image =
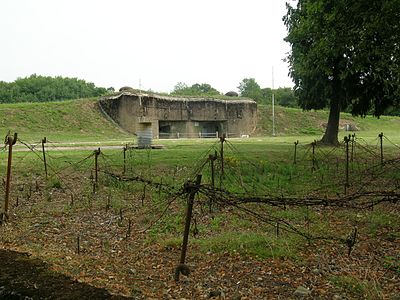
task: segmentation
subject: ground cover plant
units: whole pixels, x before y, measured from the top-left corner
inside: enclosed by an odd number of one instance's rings
[[[196,298],[257,299],[296,298],[295,294],[308,293],[315,298],[380,299],[395,298],[399,291],[399,251],[398,246],[400,225],[398,220],[399,162],[398,138],[383,135],[383,163],[380,151],[380,138],[376,135],[350,136],[348,178],[346,183],[346,147],[344,143],[335,148],[312,145],[313,136],[242,139],[228,139],[222,143],[217,139],[163,141],[164,149],[135,149],[129,144],[117,149],[62,150],[51,147],[45,148],[48,171],[46,179],[41,144],[32,145],[19,138],[19,150],[14,153],[9,219],[1,227],[0,244],[2,248],[26,252],[49,263],[51,269],[92,285],[105,288],[113,293],[139,299],[156,298]],[[186,263],[191,272],[189,276],[180,276],[179,282],[174,281],[175,269],[179,263],[188,193],[185,187],[196,187]],[[0,170],[5,175],[7,148],[1,152]],[[192,185],[197,174],[202,174],[201,185]],[[211,170],[211,160],[214,164],[214,177]],[[95,161],[97,156],[98,163],[96,176]],[[224,158],[222,167],[221,146]]]

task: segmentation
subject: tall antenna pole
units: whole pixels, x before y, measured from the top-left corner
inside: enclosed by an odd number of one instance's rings
[[[139,78],[139,105],[141,106],[142,102],[141,99],[142,101],[141,94],[141,78]]]
[[[275,107],[274,109],[275,104],[274,89],[274,69],[272,65],[272,135],[275,136]]]

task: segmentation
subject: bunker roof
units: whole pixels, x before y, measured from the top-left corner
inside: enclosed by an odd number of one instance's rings
[[[227,102],[231,103],[244,104],[256,104],[256,101],[246,98],[240,98],[226,97],[222,98],[208,97],[186,97],[161,95],[153,93],[144,92],[135,90],[130,91],[125,91],[119,92],[115,94],[103,97],[102,99],[108,99],[112,100],[121,98],[123,96],[130,96],[137,97],[152,98],[160,100],[169,101],[195,102],[211,102],[209,101],[226,103]]]

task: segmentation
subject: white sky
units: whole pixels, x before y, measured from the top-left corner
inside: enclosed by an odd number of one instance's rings
[[[138,89],[140,79],[142,88],[160,92],[170,92],[178,81],[191,85],[195,83],[208,83],[223,93],[236,89],[243,78],[255,78],[261,87],[272,87],[272,66],[274,70],[275,87],[294,86],[288,76],[288,65],[282,61],[289,49],[289,45],[282,40],[287,34],[281,17],[286,13],[285,0],[98,0],[0,0],[0,80],[9,82],[34,73],[39,75],[75,77],[94,83],[99,86],[119,88],[127,85]]]

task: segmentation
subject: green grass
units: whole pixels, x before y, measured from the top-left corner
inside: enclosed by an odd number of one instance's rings
[[[319,111],[303,111],[299,109],[276,106],[275,115],[276,132],[278,137],[299,136],[299,140],[302,140],[304,136],[310,136],[318,140],[322,136],[324,129],[322,125],[327,123],[328,117],[328,111],[323,110]],[[354,117],[350,114],[346,113],[341,113],[341,117],[340,124],[352,123],[360,130],[355,133],[369,139],[375,139],[381,131],[387,136],[395,138],[397,143],[399,142],[399,133],[397,129],[400,125],[400,117],[395,117],[381,116],[379,119],[372,116],[360,117]],[[264,136],[270,136],[272,132],[272,115],[271,106],[258,105],[259,120],[257,134]],[[341,130],[340,134],[341,138],[349,133]],[[311,142],[313,140],[307,139]]]
[[[342,182],[331,188],[333,181],[344,176],[344,154],[341,150],[331,157],[323,156],[333,148],[325,147],[317,149],[319,169],[311,173],[310,143],[322,135],[321,124],[327,120],[327,111],[304,112],[300,110],[277,107],[277,137],[270,137],[270,126],[269,107],[260,106],[259,132],[262,136],[245,139],[229,139],[225,146],[225,161],[226,175],[223,179],[223,186],[233,192],[243,192],[245,185],[248,194],[281,195],[301,196],[323,186],[323,193],[343,193]],[[1,118],[4,134],[9,130],[18,132],[23,141],[39,141],[45,136],[51,141],[72,142],[118,141],[133,138],[107,121],[97,109],[95,99],[51,103],[19,104],[0,105]],[[81,199],[75,199],[75,206],[72,210],[65,202],[60,207],[54,206],[53,210],[61,209],[61,213],[73,213],[75,208],[97,206],[103,210],[108,200],[115,213],[132,205],[132,201],[138,201],[143,191],[143,184],[134,184],[116,181],[101,172],[100,177],[102,189],[97,201],[91,194],[90,172],[94,166],[93,150],[69,151],[54,151],[48,149],[49,178],[46,182],[46,203],[34,207],[34,211],[45,210],[56,197],[54,193],[71,185],[80,193]],[[208,155],[221,148],[217,139],[181,139],[156,141],[166,147],[159,150],[132,150],[127,153],[127,176],[138,175],[178,187],[195,175],[194,171],[198,168],[203,175],[202,183],[210,183],[211,178],[210,169],[207,163],[200,169]],[[203,234],[194,243],[203,251],[240,253],[261,258],[274,257],[287,257],[296,258],[296,252],[302,239],[289,235],[279,238],[274,236],[274,229],[264,230],[248,220],[221,214],[208,221],[199,222],[198,227]],[[383,117],[379,120],[369,117],[362,119],[343,114],[343,119],[354,122],[360,130],[357,135],[375,144],[378,133],[382,131],[394,142],[399,142],[400,118]],[[398,228],[399,224],[394,214],[383,211],[367,212],[359,217],[353,212],[338,212],[337,216],[346,220],[341,228],[335,228],[335,233],[347,234],[349,223],[365,223],[364,230],[371,235],[377,235],[381,227]],[[13,164],[14,190],[23,183],[35,181],[44,177],[44,169],[40,152],[15,152]],[[169,248],[179,244],[180,239],[175,236],[182,231],[184,201],[180,201],[176,211],[165,215],[149,232],[153,240],[164,242]],[[310,230],[319,233],[327,233],[331,228],[321,217],[311,210],[304,208],[286,210],[263,208],[274,217],[282,218],[304,228],[305,216],[311,221]],[[103,150],[99,160],[101,170],[110,170],[121,173],[123,168],[122,148],[115,150]],[[166,195],[158,196],[157,189],[147,191],[152,196],[145,200],[157,205],[165,201]],[[143,227],[147,226],[161,212],[144,211]],[[385,142],[385,153],[390,157],[398,157],[398,148]],[[0,173],[5,174],[7,153],[3,150],[0,154]],[[293,165],[294,143],[297,139],[298,143],[298,165]],[[348,279],[337,279],[338,285],[348,286]],[[358,150],[357,155],[363,155],[370,163],[369,155]],[[389,267],[393,265],[390,256],[386,261]],[[386,176],[399,176],[395,171]],[[336,157],[340,164],[335,168]],[[62,195],[69,202],[69,195]],[[349,133],[341,131],[341,137]]]
[[[194,243],[199,245],[201,250],[204,252],[210,251],[218,253],[225,252],[234,253],[238,253],[242,255],[247,255],[261,259],[270,258],[297,258],[296,251],[299,244],[299,237],[287,235],[281,238],[278,238],[265,234],[253,232],[226,232],[221,234],[203,239],[195,240]]]
[[[31,142],[39,142],[44,136],[54,142],[76,142],[80,143],[101,141],[105,143],[116,143],[116,141],[133,141],[133,135],[123,131],[107,120],[98,109],[96,99],[82,99],[77,100],[58,102],[0,104],[0,122],[4,136],[9,131],[18,133],[21,140]],[[328,111],[303,111],[298,109],[276,106],[276,137],[271,137],[272,129],[272,114],[270,106],[258,105],[258,124],[256,134],[262,142],[269,141],[274,144],[291,144],[298,139],[302,143],[309,143],[321,137],[324,130],[322,125],[327,122]],[[353,117],[349,114],[341,113],[341,124],[350,123],[354,124],[361,130],[355,133],[369,140],[374,140],[380,132],[384,132],[384,134],[396,143],[400,143],[400,137],[397,129],[400,125],[400,118],[383,116],[379,119],[369,116],[365,118]],[[163,144],[174,146],[174,141],[162,141]],[[340,131],[340,139],[349,132]],[[180,148],[185,143],[179,142]],[[190,139],[188,145],[194,142]]]
[[[340,288],[344,291],[355,297],[358,299],[364,299],[371,300],[382,299],[382,291],[378,283],[358,279],[349,275],[340,275],[338,276],[333,276],[329,279],[334,285]]]
[[[0,122],[4,136],[9,129],[12,132],[17,132],[21,140],[32,142],[38,142],[45,136],[51,141],[55,142],[82,141],[91,141],[119,139],[126,139],[130,137],[108,121],[102,114],[97,107],[95,99],[83,99],[77,100],[58,102],[30,103],[4,104],[0,104]]]

